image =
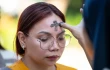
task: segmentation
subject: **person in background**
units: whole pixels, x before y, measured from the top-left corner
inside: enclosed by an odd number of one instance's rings
[[[5,50],[1,45],[0,43],[0,68],[5,66],[5,63],[3,58],[1,54],[1,50]]]
[[[84,3],[85,4],[84,9],[83,15],[85,23],[85,27],[87,31],[89,37],[93,45],[94,51],[95,52],[94,55],[94,60],[92,66],[93,66],[93,70],[110,70],[110,53],[109,55],[110,51],[110,28],[109,30],[110,26],[110,0],[85,0]]]
[[[0,43],[0,68],[3,67],[8,66],[15,62],[17,59],[17,57],[14,57],[17,55],[15,53],[4,49],[2,45]]]

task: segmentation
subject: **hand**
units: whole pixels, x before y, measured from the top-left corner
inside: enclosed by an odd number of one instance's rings
[[[76,39],[80,40],[81,39],[83,34],[85,31],[84,23],[83,18],[80,23],[76,26],[71,26],[65,23],[61,23],[61,26],[64,28],[68,29],[70,32],[71,30],[71,32]],[[83,13],[83,9],[81,7],[80,12]]]
[[[91,40],[90,40],[85,28],[85,27],[84,23],[85,25],[83,18],[79,24],[75,26],[71,26],[65,23],[61,23],[60,25],[64,28],[68,29],[72,34],[78,41],[79,43],[82,47],[85,52],[89,62],[92,68],[92,64],[94,55],[94,51],[93,46]],[[83,13],[83,9],[80,9],[80,12]]]

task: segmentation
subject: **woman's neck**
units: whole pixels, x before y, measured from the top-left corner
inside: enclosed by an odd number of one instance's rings
[[[40,64],[38,64],[33,61],[31,61],[27,58],[24,57],[21,59],[24,64],[30,69],[28,70],[56,70],[56,66],[55,65],[51,66],[47,66]]]

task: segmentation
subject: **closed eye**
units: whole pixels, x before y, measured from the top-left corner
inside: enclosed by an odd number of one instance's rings
[[[48,41],[48,38],[39,38],[40,41],[44,42]]]
[[[64,35],[59,37],[58,36],[58,41],[62,41],[65,40],[65,36]]]

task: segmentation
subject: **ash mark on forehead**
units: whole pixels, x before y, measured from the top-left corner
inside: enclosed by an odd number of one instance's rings
[[[59,25],[59,24],[56,20],[54,21],[53,22],[50,26],[51,27],[55,27],[55,30],[56,32]]]

